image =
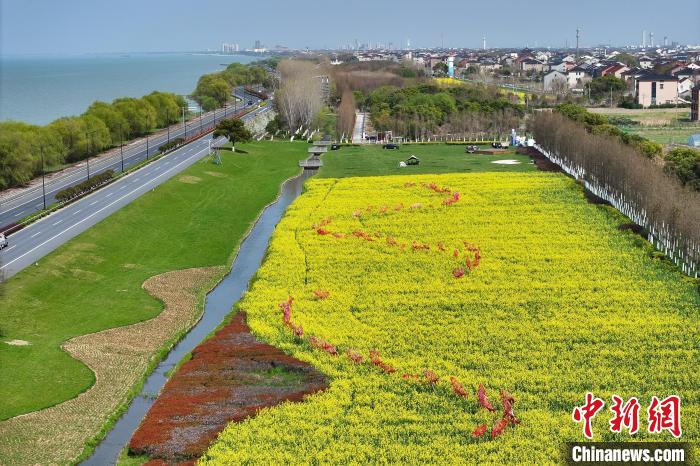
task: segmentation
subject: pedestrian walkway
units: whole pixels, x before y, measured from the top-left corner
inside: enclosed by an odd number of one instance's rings
[[[363,138],[364,130],[365,123],[366,113],[357,111],[356,113],[355,124],[353,132],[352,141],[353,144],[360,144],[364,142]]]

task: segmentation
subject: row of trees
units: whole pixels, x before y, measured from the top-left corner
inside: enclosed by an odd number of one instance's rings
[[[235,63],[228,65],[226,69],[222,71],[201,76],[192,95],[193,99],[197,101],[205,111],[210,111],[223,106],[231,97],[233,89],[237,86],[246,85],[256,83],[262,83],[266,88],[274,88],[274,80],[270,77],[266,68],[272,66],[275,62],[271,61],[262,63],[249,65]]]
[[[285,60],[279,63],[278,68],[281,75],[281,84],[275,98],[277,108],[289,130],[294,132],[300,127],[309,127],[322,108],[323,100],[318,67],[314,62],[299,60]]]
[[[186,105],[185,99],[174,94],[156,91],[141,98],[119,98],[109,103],[96,101],[82,115],[60,118],[45,126],[40,126],[12,121],[0,122],[0,189],[22,185],[41,173],[43,156],[43,168],[48,169],[57,168],[64,164],[79,161],[129,139],[143,135],[177,121]]]
[[[611,123],[607,116],[600,114],[591,113],[585,107],[575,104],[567,103],[556,106],[556,110],[570,119],[583,124],[588,132],[593,134],[613,136],[619,138],[620,141],[635,148],[639,152],[650,158],[659,157],[663,156],[663,146],[660,144],[637,135],[626,133]]]
[[[552,159],[570,174],[583,181],[588,189],[596,195],[610,202],[625,215],[649,231],[651,241],[668,256],[681,266],[685,273],[695,277],[700,273],[700,193],[685,186],[675,177],[669,175],[652,159],[640,156],[634,148],[613,137],[588,133],[587,129],[558,112],[540,112],[531,119],[531,127],[538,142],[550,155]]]
[[[461,134],[489,132],[493,134],[507,133],[512,128],[517,126],[524,114],[524,108],[499,92],[482,86],[464,85],[444,88],[431,84],[420,84],[403,88],[387,86],[375,90],[366,97],[366,104],[370,109],[373,125],[378,131],[392,130],[398,134],[413,138],[436,134]]]

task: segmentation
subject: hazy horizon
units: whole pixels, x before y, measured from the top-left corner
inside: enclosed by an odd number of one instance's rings
[[[269,48],[281,45],[296,49],[338,48],[357,43],[392,43],[394,48],[405,48],[409,39],[412,48],[452,47],[457,48],[480,48],[485,34],[488,48],[575,46],[576,27],[581,29],[581,46],[585,48],[605,44],[620,47],[642,43],[642,31],[653,32],[655,44],[663,44],[664,37],[682,44],[700,44],[700,3],[696,0],[679,0],[673,4],[673,13],[666,15],[658,14],[658,3],[647,0],[615,2],[592,0],[585,4],[547,0],[525,5],[512,0],[495,3],[440,2],[440,8],[426,8],[424,2],[358,0],[351,3],[300,1],[293,4],[276,0],[267,3],[262,14],[256,4],[237,4],[223,0],[209,0],[196,5],[188,4],[182,0],[141,2],[134,0],[106,3],[83,0],[28,0],[20,2],[0,0],[0,55],[81,55],[85,54],[194,52],[219,49],[222,42],[238,43],[242,49],[252,48],[256,39]]]

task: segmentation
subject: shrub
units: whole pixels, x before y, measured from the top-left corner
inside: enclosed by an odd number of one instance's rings
[[[96,187],[105,183],[113,178],[114,174],[113,170],[107,170],[107,171],[100,173],[85,181],[58,192],[55,197],[60,202],[65,202],[85,193],[90,191]]]

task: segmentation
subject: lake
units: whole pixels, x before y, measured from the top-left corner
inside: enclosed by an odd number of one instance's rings
[[[110,101],[118,96],[140,97],[155,90],[172,92],[183,95],[193,92],[200,75],[221,70],[228,64],[235,62],[248,63],[258,58],[253,56],[186,53],[142,53],[138,54],[115,54],[56,56],[0,56],[0,120],[18,120],[36,124],[46,124],[59,117],[82,114],[94,100]]]

